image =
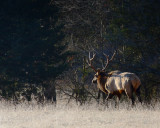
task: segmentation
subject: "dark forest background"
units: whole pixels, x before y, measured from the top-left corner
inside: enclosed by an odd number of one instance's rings
[[[0,5],[0,92],[1,98],[8,100],[18,101],[24,98],[29,101],[30,101],[33,95],[37,100],[39,102],[46,100],[56,101],[56,97],[62,94],[68,96],[68,103],[72,98],[83,103],[92,99],[96,99],[97,93],[97,87],[91,83],[94,73],[88,66],[86,60],[88,57],[88,53],[96,53],[96,59],[94,63],[95,67],[100,68],[104,65],[105,61],[104,53],[111,56],[116,49],[117,52],[115,58],[109,66],[107,71],[117,70],[133,72],[139,76],[142,82],[142,96],[144,101],[149,102],[153,99],[159,100],[160,94],[160,0],[100,0],[49,0],[1,0]]]

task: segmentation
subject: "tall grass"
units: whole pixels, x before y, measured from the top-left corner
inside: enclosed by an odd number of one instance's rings
[[[160,128],[160,103],[156,103],[154,107],[149,105],[149,106],[138,104],[134,107],[130,107],[129,103],[124,102],[120,103],[119,108],[115,108],[113,102],[110,102],[108,108],[104,105],[99,105],[95,103],[86,104],[82,106],[77,105],[74,101],[66,105],[66,101],[58,101],[56,106],[50,103],[46,103],[42,105],[32,101],[31,103],[26,102],[16,105],[11,102],[1,101],[0,104],[0,128]]]

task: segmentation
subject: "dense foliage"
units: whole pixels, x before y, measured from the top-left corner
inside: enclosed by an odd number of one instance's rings
[[[58,12],[56,7],[49,4],[49,0],[44,1],[42,0],[35,1],[29,0],[23,0],[25,1],[17,0],[13,2],[10,0],[1,2],[0,23],[1,32],[0,37],[0,75],[0,83],[1,95],[6,98],[17,98],[20,94],[28,97],[29,99],[31,94],[38,95],[38,93],[44,93],[51,85],[56,77],[65,70],[67,65],[65,64],[68,53],[64,51],[67,45],[61,42],[65,35],[61,31],[63,25],[57,25]],[[55,90],[53,89],[50,95],[54,95]],[[51,98],[47,92],[45,97]],[[55,100],[55,95],[53,99]]]
[[[91,70],[87,68],[86,57],[87,59],[88,52],[97,52],[95,65],[100,68],[101,68],[105,61],[104,53],[111,55],[115,49],[117,52],[116,56],[107,71],[118,69],[122,71],[128,71],[136,73],[140,77],[143,86],[142,90],[143,98],[148,101],[153,98],[158,98],[160,89],[160,72],[160,19],[160,2],[157,0],[148,0],[144,1],[136,0],[122,0],[118,1],[114,0],[66,0],[68,1],[62,0],[14,0],[2,0],[0,3],[0,80],[0,95],[5,98],[12,99],[18,99],[21,95],[26,97],[29,101],[32,94],[36,95],[39,97],[44,95],[46,98],[56,100],[55,88],[54,84],[55,78],[64,72],[70,66],[70,73],[74,72],[72,79],[76,76],[75,82],[80,84],[84,90],[84,85],[89,83],[91,79]],[[77,55],[72,56],[74,51]],[[71,63],[70,65],[66,64]]]

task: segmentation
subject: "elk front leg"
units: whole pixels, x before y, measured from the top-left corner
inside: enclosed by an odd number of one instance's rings
[[[114,95],[110,93],[108,93],[108,95],[106,99],[107,101],[107,108],[108,106],[108,100],[112,98]]]
[[[98,98],[97,96],[98,101],[97,99],[99,105],[100,96],[101,92],[100,88],[98,92]]]
[[[103,103],[105,103],[105,100],[107,96],[106,95],[103,91],[102,93],[103,99]]]
[[[115,103],[115,108],[118,108],[119,110],[119,106],[121,95],[122,94],[117,94],[116,100]]]

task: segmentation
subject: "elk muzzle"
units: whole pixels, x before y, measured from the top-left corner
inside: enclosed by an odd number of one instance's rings
[[[97,83],[97,78],[93,78],[92,83],[96,83],[95,84]]]

